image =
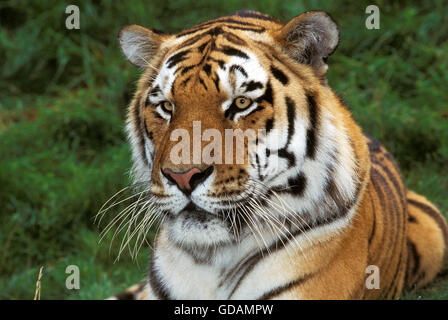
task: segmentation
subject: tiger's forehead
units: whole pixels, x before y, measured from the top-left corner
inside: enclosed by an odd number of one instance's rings
[[[207,32],[199,37],[193,35],[194,43],[188,38],[165,58],[152,86],[158,88],[165,97],[174,97],[176,90],[182,90],[193,83],[203,90],[233,95],[243,86],[256,91],[257,87],[264,86],[268,79],[267,74],[262,65],[263,60],[256,47],[249,45],[247,38],[230,32],[224,32],[225,27],[221,27],[222,34],[215,31]]]

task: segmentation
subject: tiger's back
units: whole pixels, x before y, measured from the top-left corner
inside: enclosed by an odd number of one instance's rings
[[[370,190],[366,194],[372,226],[368,241],[369,247],[369,264],[378,266],[381,272],[381,285],[386,287],[378,292],[366,290],[364,298],[398,299],[403,288],[409,289],[423,286],[433,279],[442,267],[446,257],[448,236],[446,222],[438,210],[425,198],[411,191],[407,190],[397,165],[390,153],[374,138],[368,136],[367,141],[369,147],[371,163],[371,181]]]

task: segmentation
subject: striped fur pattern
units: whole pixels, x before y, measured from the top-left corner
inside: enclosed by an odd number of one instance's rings
[[[442,267],[447,248],[447,229],[445,221],[436,208],[423,197],[407,190],[393,158],[378,141],[364,135],[343,103],[326,83],[327,57],[337,48],[339,34],[335,22],[324,12],[306,12],[284,24],[269,16],[253,11],[240,11],[231,15],[208,21],[173,35],[137,26],[127,26],[120,31],[119,40],[124,56],[144,71],[129,110],[127,129],[133,152],[135,181],[149,194],[146,205],[152,207],[151,214],[162,219],[152,253],[147,279],[132,292],[141,299],[397,299],[405,287],[421,286],[432,280]],[[195,121],[200,121],[202,130],[215,129],[222,133],[227,129],[264,129],[266,134],[262,138],[265,148],[258,150],[253,161],[246,158],[243,164],[212,164],[213,172],[189,193],[183,192],[162,173],[166,168],[178,173],[195,167],[204,171],[210,166],[202,162],[194,164],[174,164],[169,154],[177,142],[169,139],[176,129],[184,129],[193,135]],[[376,265],[380,271],[380,289],[366,289],[366,267]],[[237,108],[235,102],[237,97],[243,97],[252,103],[245,109]],[[202,141],[202,149],[209,143]]]

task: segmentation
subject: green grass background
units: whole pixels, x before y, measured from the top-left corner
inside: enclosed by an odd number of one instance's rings
[[[41,299],[99,299],[115,293],[142,279],[145,275],[149,248],[142,250],[135,260],[126,254],[116,263],[119,241],[112,243],[110,234],[98,245],[99,229],[93,222],[93,217],[104,202],[116,192],[129,184],[130,152],[123,132],[125,111],[138,78],[138,71],[123,58],[117,45],[116,36],[120,26],[135,23],[171,32],[177,32],[196,23],[241,9],[253,8],[286,21],[306,10],[327,10],[340,25],[341,39],[337,52],[329,59],[329,83],[344,99],[365,131],[379,138],[397,158],[409,187],[425,195],[447,213],[448,203],[448,1],[333,1],[265,0],[243,1],[228,0],[128,1],[0,1],[0,281],[0,299],[32,299],[39,268],[45,266],[42,282]],[[403,298],[448,299],[448,276],[444,275],[426,289],[406,293]],[[81,30],[65,29],[65,6],[78,3],[81,13]],[[365,8],[370,4],[377,4],[381,11],[381,30],[365,29]],[[80,267],[81,289],[72,291],[65,288],[65,267],[73,264]],[[109,217],[116,215],[124,207],[118,206],[109,212]]]

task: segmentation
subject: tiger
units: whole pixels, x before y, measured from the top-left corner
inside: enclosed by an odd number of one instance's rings
[[[127,114],[127,133],[132,150],[134,182],[143,188],[152,213],[160,222],[149,261],[149,270],[143,282],[112,298],[117,299],[261,299],[399,299],[404,290],[424,287],[443,269],[447,254],[448,232],[446,221],[437,208],[423,196],[407,189],[395,160],[380,142],[364,133],[341,98],[330,87],[327,80],[328,58],[340,43],[338,26],[331,16],[322,10],[305,12],[284,23],[275,18],[253,10],[244,10],[204,22],[174,34],[135,25],[126,26],[119,30],[118,41],[123,55],[142,72]],[[210,130],[223,136],[226,130],[262,130],[254,142],[263,147],[249,150],[255,139],[243,141],[244,161],[235,161],[235,154],[229,156],[230,162],[207,161],[193,152],[186,152],[180,162],[173,155],[178,155],[179,129],[194,137],[184,144],[192,147],[197,123],[201,124],[201,133]],[[211,135],[196,142],[204,149],[211,143]],[[221,151],[216,147],[216,153],[231,153],[236,149]]]

